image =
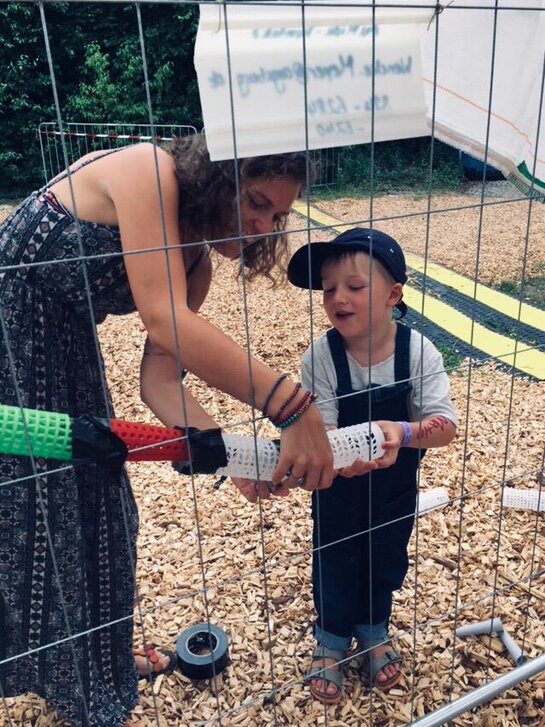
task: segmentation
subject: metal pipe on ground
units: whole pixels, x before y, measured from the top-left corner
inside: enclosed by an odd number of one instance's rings
[[[421,718],[412,723],[412,727],[439,727],[467,711],[483,704],[509,689],[545,670],[545,653],[529,661],[507,673],[475,689],[467,694]]]

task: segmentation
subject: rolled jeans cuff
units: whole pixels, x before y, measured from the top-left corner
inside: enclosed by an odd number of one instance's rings
[[[385,621],[375,624],[357,624],[354,628],[353,632],[356,639],[360,642],[374,640],[386,640],[388,632],[388,623],[386,619]]]
[[[323,630],[316,625],[314,628],[314,637],[318,643],[330,649],[346,651],[349,649],[352,641],[352,637],[345,637],[336,635]]]

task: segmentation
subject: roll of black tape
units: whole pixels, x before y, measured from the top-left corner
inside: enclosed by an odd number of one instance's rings
[[[228,636],[219,626],[204,624],[195,625],[183,631],[176,641],[176,649],[179,669],[183,674],[192,679],[198,680],[203,679],[209,679],[223,671],[228,663]]]

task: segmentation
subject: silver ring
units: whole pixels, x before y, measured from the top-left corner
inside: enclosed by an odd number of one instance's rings
[[[306,480],[306,476],[302,476],[296,479],[296,484],[299,486],[305,484]]]

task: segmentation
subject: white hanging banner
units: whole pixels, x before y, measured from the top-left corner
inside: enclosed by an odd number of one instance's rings
[[[303,7],[299,1],[289,5],[221,4],[200,6],[200,20],[195,49],[195,61],[208,146],[212,160],[242,157],[298,150],[331,147],[428,135],[421,57],[422,38],[433,16],[435,4],[429,0],[430,8],[381,8],[378,3],[373,17],[371,9],[347,5],[336,7],[324,0],[322,8],[314,1],[312,7]]]
[[[439,29],[436,49],[434,23],[424,37],[423,52],[424,77],[429,114],[432,115],[435,67],[436,71],[434,134],[440,139],[484,161],[487,150],[487,162],[501,170],[523,189],[533,185],[534,190],[545,194],[545,108],[539,111],[545,59],[545,0],[499,0],[481,0],[476,8],[474,0],[458,0],[453,8],[445,3],[444,10],[438,17]]]

